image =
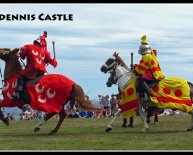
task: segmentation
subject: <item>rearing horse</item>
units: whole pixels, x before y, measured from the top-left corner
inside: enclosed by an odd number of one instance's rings
[[[99,108],[94,106],[89,100],[85,100],[85,94],[81,86],[80,86],[70,79],[69,78],[59,74],[49,74],[44,76],[37,80],[28,81],[26,85],[26,91],[24,91],[24,97],[28,103],[34,110],[43,111],[48,113],[44,119],[45,120],[36,127],[35,126],[34,132],[39,131],[41,126],[54,115],[59,112],[60,119],[56,127],[50,132],[48,134],[53,135],[51,134],[57,133],[65,117],[64,106],[69,100],[73,104],[76,100],[80,107],[88,111],[96,111],[100,110]],[[19,49],[17,48],[13,49],[5,48],[0,50],[0,59],[5,62],[4,77],[4,85],[2,90],[4,99],[0,103],[0,107],[18,107],[22,108],[24,104],[24,100],[16,100],[12,98],[10,94],[12,94],[17,88],[17,78],[22,68],[21,64],[18,58],[18,53]]]
[[[113,83],[117,82],[121,92],[121,109],[123,110],[123,114],[126,116],[131,116],[135,115],[137,110],[139,110],[138,111],[143,123],[143,127],[140,132],[146,133],[149,127],[146,121],[146,117],[145,116],[146,114],[143,108],[144,107],[146,107],[150,105],[154,105],[159,108],[161,109],[165,108],[179,110],[190,114],[191,116],[191,122],[190,127],[186,130],[188,131],[192,131],[193,129],[193,107],[192,103],[193,85],[192,83],[184,79],[171,77],[165,78],[156,85],[151,87],[154,97],[151,97],[151,103],[147,102],[147,94],[146,94],[142,96],[140,92],[138,92],[136,88],[137,82],[137,77],[133,72],[132,70],[128,70],[124,68],[121,62],[120,64],[120,60],[121,58],[117,55],[119,54],[114,53],[112,57],[111,57],[102,65],[101,70],[101,71],[105,73],[110,72],[111,74],[111,79],[113,79]]]

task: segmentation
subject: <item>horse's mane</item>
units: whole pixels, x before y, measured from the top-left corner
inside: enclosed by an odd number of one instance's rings
[[[119,64],[120,65],[129,70],[129,68],[122,59],[119,55],[120,54],[115,51],[113,54],[113,56],[115,56]]]
[[[15,57],[15,68],[19,71],[23,70],[23,68],[21,62],[20,62],[18,57]]]
[[[120,65],[124,67],[129,70],[129,68],[125,63],[120,56],[117,55],[117,60],[119,61]]]
[[[4,75],[4,79],[8,79],[12,76],[16,74],[22,70],[23,70],[22,64],[20,63],[19,58],[17,55],[17,53],[19,50],[20,49],[16,49],[11,51],[10,49],[9,53],[4,54],[7,56],[5,57],[7,58],[1,59],[5,61],[5,66]]]

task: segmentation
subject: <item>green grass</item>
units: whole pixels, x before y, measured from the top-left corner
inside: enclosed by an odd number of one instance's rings
[[[182,116],[177,115],[173,116],[163,116],[159,117],[159,124],[155,126],[152,122],[149,129],[148,133],[144,134],[140,133],[142,126],[141,121],[139,117],[135,117],[134,122],[134,128],[121,128],[122,120],[120,117],[110,133],[105,132],[106,125],[110,122],[111,119],[104,118],[96,119],[65,119],[59,131],[56,135],[48,136],[47,133],[52,130],[55,126],[58,120],[54,120],[52,119],[47,122],[38,133],[34,133],[33,128],[40,122],[36,121],[14,121],[10,122],[10,126],[6,126],[0,121],[0,150],[51,150],[65,151],[68,150],[74,151],[79,150],[85,151],[84,150],[94,151],[105,150],[109,151],[120,150],[130,151],[153,150],[185,150],[189,151],[193,150],[193,132],[186,132],[186,130],[189,126],[190,120],[190,116],[188,115]]]

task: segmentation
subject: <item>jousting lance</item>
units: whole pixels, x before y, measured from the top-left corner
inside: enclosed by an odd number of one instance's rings
[[[130,67],[133,68],[133,51],[131,54],[131,63]]]
[[[54,59],[56,59],[55,48],[55,41],[52,41],[53,47],[53,49]]]
[[[0,66],[0,73],[2,84],[2,88],[3,86],[3,78],[1,68]],[[2,89],[1,87],[0,89]]]

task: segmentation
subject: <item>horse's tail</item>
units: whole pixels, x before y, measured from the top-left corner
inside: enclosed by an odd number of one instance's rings
[[[82,87],[76,84],[74,87],[75,93],[75,100],[77,101],[81,108],[85,109],[84,110],[96,112],[99,111],[101,111],[101,109],[93,105],[90,100],[86,100],[85,97],[84,91],[83,91]]]

